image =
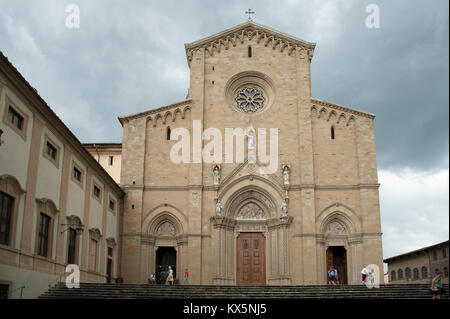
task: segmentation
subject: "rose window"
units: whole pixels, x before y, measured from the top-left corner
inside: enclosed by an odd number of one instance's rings
[[[255,88],[246,87],[237,93],[236,101],[239,108],[246,112],[255,112],[263,107],[263,104],[265,100],[264,95],[263,97],[263,92]]]

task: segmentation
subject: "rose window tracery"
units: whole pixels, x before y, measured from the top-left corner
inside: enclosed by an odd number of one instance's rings
[[[249,87],[245,87],[237,93],[236,99],[235,99],[239,108],[246,112],[255,112],[263,107],[265,99],[262,91],[255,88]]]

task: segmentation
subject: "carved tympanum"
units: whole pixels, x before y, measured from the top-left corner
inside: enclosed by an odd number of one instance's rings
[[[248,203],[240,209],[238,215],[237,214],[237,219],[255,219],[259,220],[261,219],[265,219],[265,215],[262,209],[257,205],[253,203]]]
[[[342,224],[337,221],[332,221],[334,222],[329,223],[326,228],[325,233],[330,234],[337,234],[335,235],[346,234],[347,232],[346,227]]]
[[[158,226],[158,227],[156,231],[156,235],[161,236],[174,236],[176,235],[176,231],[174,225],[171,223],[167,221]]]

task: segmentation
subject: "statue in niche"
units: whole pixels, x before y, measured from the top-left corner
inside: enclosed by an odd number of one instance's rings
[[[221,216],[222,216],[221,212],[222,208],[223,208],[221,203],[219,199],[217,199],[215,211],[216,212],[216,216],[220,217]]]
[[[281,206],[282,210],[282,217],[287,217],[288,209],[288,205],[286,199],[284,199]]]
[[[256,138],[254,129],[252,128],[251,127],[248,131],[247,135],[248,137],[248,149],[254,149],[256,148],[256,144],[255,139]]]
[[[241,208],[237,216],[237,219],[256,219],[260,220],[261,219],[265,219],[265,215],[262,209],[257,205],[253,203],[250,203]]]
[[[284,184],[285,185],[289,185],[290,182],[289,181],[290,177],[289,174],[289,170],[288,166],[284,166],[283,172]]]
[[[218,166],[216,165],[213,170],[213,175],[214,185],[219,185],[220,179],[220,170]]]
[[[176,233],[175,228],[172,223],[171,223],[167,221],[158,226],[158,227],[156,231],[156,234],[162,236],[175,236]]]
[[[335,234],[339,235],[342,234],[346,234],[346,230],[345,226],[340,223],[336,221],[334,221],[329,224],[328,225],[325,232],[329,234]]]

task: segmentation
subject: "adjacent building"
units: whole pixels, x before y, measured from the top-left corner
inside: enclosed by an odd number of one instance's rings
[[[430,283],[437,272],[443,272],[444,275],[443,282],[448,284],[449,282],[448,276],[449,260],[449,240],[437,244],[412,251],[399,255],[384,259],[384,262],[388,264],[388,269],[389,283],[394,284],[407,284]]]
[[[83,143],[84,146],[88,151],[97,161],[108,173],[114,180],[117,184],[121,184],[120,183],[121,159],[122,143]]]
[[[0,155],[0,293],[10,298],[33,298],[44,292],[50,284],[63,274],[67,264],[79,264],[81,281],[103,282],[112,280],[120,275],[120,232],[122,204],[124,193],[114,180],[92,156],[23,77],[0,51],[0,128],[1,132]]]

